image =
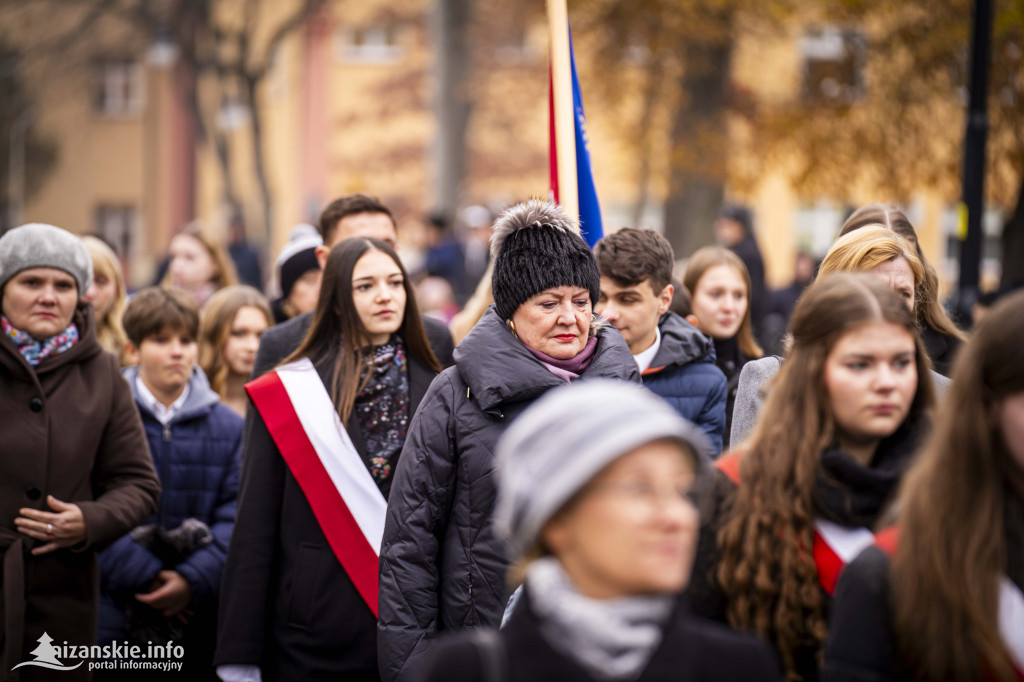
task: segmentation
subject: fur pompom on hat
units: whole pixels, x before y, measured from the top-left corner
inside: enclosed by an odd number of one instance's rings
[[[92,261],[84,244],[77,236],[56,226],[40,223],[31,223],[11,229],[0,238],[0,289],[19,272],[30,268],[45,267],[58,269],[68,273],[75,279],[80,299],[92,283],[93,277]]]
[[[509,543],[513,560],[523,556],[536,544],[542,527],[597,474],[614,461],[645,444],[664,439],[679,443],[690,458],[696,474],[707,466],[709,449],[707,438],[698,427],[682,418],[658,396],[638,385],[604,379],[577,382],[551,390],[525,410],[502,435],[497,445],[496,462],[498,496],[494,514],[494,524]]]
[[[578,286],[589,291],[592,305],[599,301],[600,275],[595,258],[580,234],[578,226],[556,204],[539,200],[531,200],[510,207],[496,221],[491,239],[491,252],[494,265],[492,287],[497,313],[504,320],[510,319],[522,303],[533,296],[550,288],[562,286]]]

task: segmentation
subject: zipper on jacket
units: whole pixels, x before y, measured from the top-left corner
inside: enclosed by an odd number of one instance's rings
[[[166,423],[168,424],[163,424],[163,431],[162,433],[164,442],[171,442],[171,427],[170,423]]]

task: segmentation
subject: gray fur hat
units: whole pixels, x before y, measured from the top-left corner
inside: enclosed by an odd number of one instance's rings
[[[49,267],[65,271],[74,277],[77,285],[79,300],[92,283],[93,277],[92,262],[84,243],[74,234],[52,225],[40,223],[31,223],[11,229],[0,238],[0,290],[16,274],[27,269],[39,267]]]
[[[502,320],[509,320],[523,302],[548,288],[571,285],[588,289],[592,304],[598,304],[600,289],[600,275],[594,255],[581,236],[578,225],[555,204],[535,199],[509,207],[495,222],[491,240],[491,252],[493,264],[492,289],[496,310]]]
[[[498,497],[493,522],[512,548],[510,559],[516,560],[535,544],[542,528],[562,507],[600,471],[618,458],[643,445],[660,439],[672,439],[684,444],[694,456],[695,470],[699,472],[708,460],[709,443],[699,428],[682,418],[659,397],[638,385],[605,379],[579,381],[552,390],[533,404],[507,429],[498,442],[496,457]]]

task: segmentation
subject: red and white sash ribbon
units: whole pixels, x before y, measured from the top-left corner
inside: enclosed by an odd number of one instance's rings
[[[1009,654],[1018,672],[1019,678],[1024,679],[1024,593],[1007,576],[1001,576],[999,603],[999,629]]]
[[[815,523],[815,533],[813,555],[818,571],[819,583],[828,595],[833,595],[841,572],[847,563],[851,561],[862,551],[874,543],[875,535],[866,527],[848,528],[823,519],[817,519]]]
[[[378,614],[378,560],[386,512],[386,502],[340,421],[327,391],[310,360],[303,359],[279,368],[247,384],[246,388],[287,465],[304,493],[333,552],[376,618]]]

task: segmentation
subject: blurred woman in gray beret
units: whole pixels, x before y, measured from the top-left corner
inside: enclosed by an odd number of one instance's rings
[[[81,299],[92,280],[92,263],[83,242],[64,230],[44,223],[16,227],[0,237],[0,433],[4,434],[0,458],[0,548],[2,559],[3,648],[0,669],[26,680],[47,678],[29,653],[46,640],[78,646],[95,644],[98,601],[98,572],[95,553],[145,520],[155,509],[160,486],[151,462],[142,426],[128,384],[122,379],[117,358],[103,350],[97,340],[93,307]],[[77,661],[65,660],[66,680],[89,678],[88,665],[70,669]]]
[[[494,520],[516,560],[513,579],[525,578],[523,593],[501,634],[474,631],[443,642],[434,650],[425,678],[430,682],[490,679],[583,681],[610,680],[778,680],[778,666],[766,644],[690,616],[679,594],[688,582],[696,546],[699,522],[695,490],[707,464],[708,443],[703,433],[642,387],[598,380],[557,389],[531,406],[500,440],[497,453],[498,503]]]

